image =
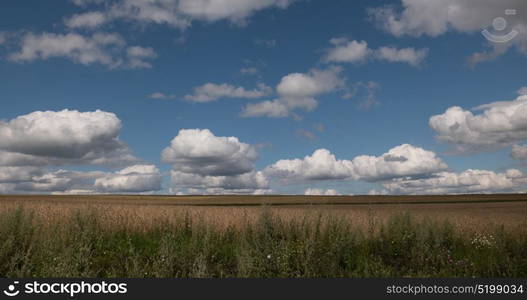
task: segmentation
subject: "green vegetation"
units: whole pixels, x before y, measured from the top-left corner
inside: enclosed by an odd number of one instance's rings
[[[525,231],[512,233],[499,228],[490,233],[472,233],[456,230],[449,224],[430,221],[416,221],[408,214],[394,216],[382,224],[372,223],[369,229],[361,229],[348,220],[318,216],[307,216],[299,220],[282,220],[263,209],[258,221],[226,228],[215,227],[205,220],[182,215],[169,222],[161,219],[153,226],[131,228],[119,225],[118,219],[113,227],[101,221],[98,211],[79,211],[60,220],[50,222],[22,208],[0,212],[0,277],[401,277],[405,276],[418,277],[527,277],[527,235]]]

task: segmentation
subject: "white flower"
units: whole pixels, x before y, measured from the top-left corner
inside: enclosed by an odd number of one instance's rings
[[[478,234],[472,241],[471,244],[475,246],[477,248],[475,249],[487,248],[491,248],[495,246],[496,242],[493,236],[491,235],[485,236],[487,235],[482,234]]]

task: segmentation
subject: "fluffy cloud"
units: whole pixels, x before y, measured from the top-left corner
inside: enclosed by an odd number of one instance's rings
[[[448,167],[434,152],[407,144],[404,144],[393,148],[379,157],[363,155],[356,157],[352,160],[354,178],[363,180],[372,181],[384,180],[395,177],[410,176],[422,176],[432,174],[445,169]]]
[[[388,191],[384,189],[380,190],[377,190],[373,189],[368,192],[368,195],[373,196],[384,195],[388,195],[389,193]]]
[[[60,170],[52,172],[45,172],[42,170],[29,172],[28,177],[20,178],[6,182],[0,183],[0,192],[5,193],[40,193],[65,192],[71,189],[88,189],[92,190],[94,181],[97,177],[102,176],[103,172],[81,172],[64,170]],[[6,171],[1,168],[0,167],[0,172]]]
[[[307,180],[332,180],[347,179],[353,177],[353,162],[346,160],[337,160],[335,156],[328,150],[324,149],[317,149],[311,156],[307,156],[302,159],[284,160],[280,160],[265,169],[266,174],[270,176],[296,179]]]
[[[118,136],[121,128],[121,122],[115,114],[98,110],[93,112],[84,112],[64,110],[58,111],[38,111],[7,121],[0,121],[0,193],[115,193],[155,191],[161,189],[161,174],[153,165],[134,165],[113,173],[97,171],[86,172],[67,170],[53,170],[56,166],[73,165],[101,165],[105,166],[128,165],[139,162],[127,145],[120,141]]]
[[[342,38],[334,38],[329,41],[336,47],[329,50],[324,59],[329,62],[344,62],[351,63],[362,62],[366,60],[371,53],[371,51],[368,47],[367,42],[363,41],[358,42],[354,40],[350,41],[346,39]]]
[[[338,86],[342,85],[342,80],[339,76],[342,69],[334,67],[327,70],[320,70],[314,69],[307,73],[292,73],[282,78],[276,89],[277,89],[278,94],[284,98],[302,98],[311,97],[332,91]]]
[[[98,171],[84,172],[65,170],[59,170],[51,172],[47,172],[42,169],[34,167],[0,167],[0,193],[38,193],[83,194],[106,193],[136,193],[157,191],[161,189],[161,175],[155,166],[143,165],[135,165],[114,173],[107,173]]]
[[[511,155],[514,159],[523,160],[527,160],[527,146],[513,145]]]
[[[422,35],[437,36],[445,33],[449,30],[456,30],[462,32],[468,32],[479,31],[490,23],[495,17],[499,17],[504,13],[506,9],[515,9],[520,12],[527,10],[527,4],[521,0],[503,0],[499,1],[487,0],[401,0],[403,10],[399,13],[392,7],[383,7],[372,9],[370,12],[377,20],[384,29],[396,36],[409,35],[418,36]],[[512,21],[521,20],[521,14],[514,16],[508,16]]]
[[[420,179],[399,178],[387,183],[383,184],[384,188],[391,193],[402,194],[446,194],[469,193],[479,193],[502,192],[512,191],[526,183],[524,174],[517,170],[509,170],[504,173],[497,173],[485,170],[474,170],[470,169],[460,173],[446,172],[437,173],[433,177]]]
[[[317,107],[318,101],[314,98],[319,95],[332,92],[343,87],[346,81],[340,75],[342,69],[338,67],[332,67],[325,70],[312,69],[307,73],[293,73],[283,77],[276,88],[279,98],[271,101],[265,101],[257,103],[251,103],[245,106],[241,114],[244,117],[285,117],[291,115],[294,110],[300,109],[306,111],[311,111]]]
[[[72,189],[81,189],[85,187],[92,187],[94,179],[102,174],[101,172],[83,172],[63,170],[59,170],[54,172],[44,174],[41,176],[32,178],[32,181],[28,182],[24,182],[17,185],[16,190],[20,191],[39,192],[45,192],[66,191]]]
[[[304,191],[304,195],[319,196],[332,196],[341,195],[339,192],[333,189],[328,189],[326,190],[314,188],[309,188]]]
[[[349,40],[345,38],[334,38],[329,41],[334,47],[327,52],[324,58],[325,62],[348,63],[357,63],[364,62],[369,59],[374,59],[392,62],[396,62],[407,63],[415,67],[421,64],[428,54],[428,49],[400,48],[388,47],[384,46],[377,49],[369,49],[366,41],[361,41]]]
[[[117,138],[121,128],[121,122],[115,114],[98,110],[93,112],[84,112],[63,110],[58,112],[52,111],[38,111],[25,115],[20,116],[7,122],[0,121],[0,149],[6,156],[2,155],[0,162],[6,165],[52,165],[75,164],[107,164],[111,162],[115,164],[129,163],[137,160],[126,145]]]
[[[162,151],[162,161],[172,164],[171,176],[173,185],[172,192],[180,194],[261,194],[269,191],[269,184],[264,173],[254,171],[254,162],[258,156],[255,147],[239,141],[236,137],[217,137],[209,129],[182,129],[172,141],[170,146]]]
[[[85,36],[75,33],[62,34],[46,33],[39,34],[27,33],[21,39],[21,49],[17,52],[11,53],[8,59],[18,62],[24,62],[33,61],[38,59],[45,60],[55,57],[65,57],[76,63],[85,65],[100,64],[112,69],[117,68],[147,68],[151,66],[147,59],[151,59],[157,57],[152,48],[146,48],[135,46],[128,47],[122,37],[118,34],[96,33],[90,36]]]
[[[505,173],[506,177],[509,178],[516,179],[521,178],[525,178],[525,174],[519,170],[515,169],[508,169]]]
[[[106,15],[100,12],[89,12],[87,13],[77,14],[65,20],[66,27],[74,28],[95,28],[105,23],[107,18]]]
[[[517,91],[519,95],[527,95],[527,87],[523,87],[521,88]]]
[[[0,149],[0,166],[38,166],[55,165],[59,165],[64,164],[64,160],[60,158],[54,158],[56,159],[45,157],[40,157],[31,155],[2,151]]]
[[[160,190],[161,186],[162,176],[159,170],[154,165],[135,165],[124,169],[115,173],[106,175],[95,180],[95,187],[98,191],[107,192],[116,192],[139,193]]]
[[[37,167],[28,166],[18,167],[8,166],[10,167],[0,166],[0,183],[15,183],[19,182],[30,181],[33,177],[41,175],[42,173],[41,169]]]
[[[186,95],[185,99],[196,102],[208,102],[215,101],[221,98],[240,98],[251,99],[260,98],[268,95],[272,93],[272,89],[264,84],[258,84],[257,88],[252,90],[247,90],[242,87],[237,87],[227,84],[221,84],[207,83],[203,85],[195,88],[193,94]]]
[[[245,1],[233,0],[180,0],[178,4],[178,9],[183,15],[188,16],[194,19],[210,21],[216,21],[224,19],[228,19],[235,23],[242,22],[248,17],[257,11],[272,7],[285,8],[295,0],[249,0]],[[175,1],[164,1],[167,2],[177,2]]]
[[[264,116],[272,118],[280,118],[287,117],[290,113],[289,108],[284,104],[277,100],[271,101],[267,100],[262,102],[254,103],[250,103],[245,106],[241,114],[242,117],[260,117]]]
[[[196,189],[188,188],[190,189],[171,189],[171,193],[178,195],[266,195],[271,193],[272,191],[268,189],[264,189],[254,190],[250,189],[244,190],[245,189],[239,190],[231,190],[220,188]]]
[[[234,0],[171,0],[153,1],[131,0],[121,0],[113,2],[109,5],[105,5],[103,10],[97,11],[92,11],[72,16],[65,21],[68,26],[93,28],[118,19],[148,24],[150,23],[155,24],[166,25],[176,28],[184,29],[190,26],[192,21],[197,20],[209,22],[224,20],[228,20],[236,24],[245,24],[248,18],[257,11],[274,7],[284,9],[296,0],[248,0],[244,1]],[[80,0],[73,2],[79,5],[84,6],[91,3],[97,4],[102,3],[97,1],[85,1]]]
[[[423,35],[438,36],[451,30],[464,33],[478,32],[488,27],[492,29],[490,25],[496,17],[506,17],[508,24],[507,32],[515,30],[520,34],[508,43],[492,43],[493,49],[490,53],[475,53],[470,59],[472,64],[485,60],[492,59],[503,53],[511,46],[516,46],[522,53],[527,53],[527,21],[521,13],[527,11],[527,2],[520,0],[504,0],[500,1],[488,0],[401,0],[402,10],[397,9],[393,6],[387,6],[371,9],[370,14],[382,28],[395,36],[401,36],[408,35],[417,37]],[[506,9],[516,9],[516,15],[505,15]],[[495,33],[501,36],[505,33]]]
[[[449,143],[453,145],[455,151],[463,153],[497,149],[509,146],[515,143],[527,140],[527,95],[521,95],[516,100],[508,101],[496,102],[480,106],[475,109],[483,112],[480,114],[475,114],[460,107],[455,106],[448,109],[443,114],[432,116],[429,121],[430,127],[437,132],[437,140]]]
[[[86,112],[64,110],[59,112],[49,111],[41,112],[39,111],[20,116],[7,122],[0,121],[0,165],[11,166],[50,166],[81,164],[95,164],[99,165],[112,164],[116,165],[133,163],[139,160],[132,155],[131,151],[118,137],[121,127],[121,122],[114,114],[102,111]]]
[[[231,176],[204,176],[197,174],[186,173],[172,170],[171,174],[172,182],[180,191],[182,194],[184,189],[189,194],[247,194],[262,193],[269,188],[269,184],[265,175],[261,172],[252,171],[247,173]]]
[[[122,147],[106,153],[101,153],[93,152],[81,158],[74,158],[54,157],[40,156],[17,153],[2,151],[0,149],[0,166],[54,166],[77,165],[97,165],[112,166],[112,167],[132,164],[136,163],[140,160],[134,156],[129,148],[124,143]]]
[[[325,149],[316,150],[311,156],[307,156],[302,159],[286,160],[281,160],[270,166],[265,169],[266,174],[270,176],[300,180],[355,180],[376,181],[385,180],[396,177],[412,176],[412,177],[429,175],[438,172],[447,168],[447,165],[433,152],[407,144],[404,144],[391,149],[386,153],[378,157],[362,155],[358,156],[351,160],[339,160],[329,151]]]
[[[217,137],[208,129],[184,129],[179,131],[178,135],[172,140],[171,145],[163,150],[162,155],[162,160],[173,165],[173,170],[192,174],[196,174],[204,176],[227,176],[238,175],[252,171],[254,167],[253,163],[258,156],[255,147],[245,143],[240,142],[236,137]]]
[[[417,50],[413,48],[405,48],[399,49],[391,47],[381,47],[377,50],[376,55],[378,59],[383,60],[390,62],[398,62],[407,63],[413,66],[419,66],[426,57],[428,53],[428,49],[421,49]]]
[[[127,48],[126,52],[128,60],[127,67],[133,69],[150,68],[153,66],[145,59],[152,59],[157,57],[157,55],[153,49],[154,48],[148,47],[132,46]]]

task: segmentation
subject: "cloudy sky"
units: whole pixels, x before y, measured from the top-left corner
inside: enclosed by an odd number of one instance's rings
[[[5,0],[0,5],[0,177],[0,193],[74,193],[241,194],[417,194],[526,192],[527,186],[527,2],[523,0],[401,0],[394,1],[298,0]]]

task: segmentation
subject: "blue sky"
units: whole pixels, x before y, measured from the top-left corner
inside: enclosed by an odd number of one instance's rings
[[[525,75],[527,48],[527,8],[521,0],[506,0],[498,5],[489,0],[391,1],[359,1],[277,0],[253,1],[125,0],[25,1],[3,1],[0,11],[0,97],[4,102],[0,118],[0,193],[272,193],[317,194],[522,192],[526,190],[527,93]],[[480,32],[485,29],[501,35],[511,30],[519,34],[504,44],[488,41]],[[508,20],[504,31],[491,27],[498,16]]]

